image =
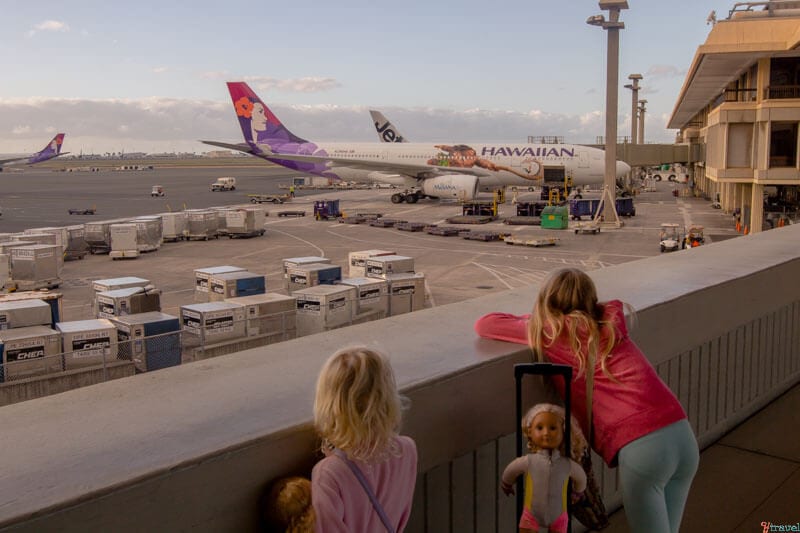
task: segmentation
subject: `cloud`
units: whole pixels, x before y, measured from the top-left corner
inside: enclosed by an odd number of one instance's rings
[[[226,71],[208,71],[200,74],[200,79],[215,80],[220,80],[229,78],[229,73]]]
[[[160,66],[162,67],[156,67],[152,69],[152,72],[158,74],[164,73],[168,71],[169,70],[168,67]]]
[[[270,90],[275,90],[285,92],[299,92],[304,93],[325,92],[342,86],[338,81],[333,78],[317,77],[308,77],[293,79],[286,79],[282,80],[268,77],[245,77],[244,80],[255,85],[257,89],[265,91]]]
[[[30,37],[34,36],[37,32],[44,31],[57,31],[64,32],[69,31],[69,26],[65,23],[60,21],[52,20],[47,20],[33,26],[26,34]]]
[[[644,80],[653,79],[660,79],[684,77],[687,71],[671,65],[652,65],[644,75]]]
[[[138,151],[151,152],[178,151],[206,151],[214,149],[197,141],[203,139],[234,143],[242,141],[242,134],[229,101],[197,100],[153,97],[141,99],[56,99],[50,98],[0,99],[0,152],[22,152],[52,137],[52,129],[66,132],[65,148],[72,152]],[[421,107],[413,108],[370,106],[383,112],[410,142],[477,142],[486,141],[524,143],[529,136],[562,136],[566,142],[593,143],[604,131],[604,113],[598,110],[579,115],[556,114],[539,109],[532,109],[524,112],[480,109],[460,110]],[[271,110],[297,135],[318,142],[332,141],[375,142],[377,137],[366,106],[310,105],[297,106],[271,105]],[[648,140],[671,142],[675,134],[658,131],[657,120],[648,121]]]

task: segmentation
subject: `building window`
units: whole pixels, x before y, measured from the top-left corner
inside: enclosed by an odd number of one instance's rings
[[[728,127],[727,168],[752,168],[752,156],[753,123],[731,123]]]
[[[771,123],[770,138],[770,168],[781,167],[797,167],[797,159],[798,123],[779,123]]]
[[[770,80],[768,94],[768,98],[774,99],[787,98],[800,98],[800,58],[796,57],[785,57],[783,58],[772,58],[770,66]]]

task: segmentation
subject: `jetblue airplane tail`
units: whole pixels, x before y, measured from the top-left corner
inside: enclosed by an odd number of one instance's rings
[[[274,150],[279,151],[282,145],[291,144],[303,144],[309,142],[290,132],[245,82],[228,82],[227,86],[245,139],[256,154],[264,152],[258,148],[259,144],[268,146]]]

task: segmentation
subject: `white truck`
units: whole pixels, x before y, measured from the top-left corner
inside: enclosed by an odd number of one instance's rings
[[[220,177],[213,183],[212,183],[210,188],[212,192],[221,191],[231,191],[235,190],[236,181],[235,177]]]

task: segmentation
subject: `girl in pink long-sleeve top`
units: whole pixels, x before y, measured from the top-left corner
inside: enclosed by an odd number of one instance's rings
[[[417,473],[417,452],[415,442],[409,437],[399,435],[403,398],[399,395],[391,367],[383,356],[366,348],[349,348],[336,353],[325,363],[318,378],[314,410],[314,424],[323,441],[322,450],[326,456],[312,470],[312,498],[316,519],[316,533],[403,531],[409,518]],[[367,490],[372,490],[376,501],[371,500]],[[360,480],[354,466],[362,474]]]
[[[589,276],[577,269],[563,269],[553,273],[540,290],[531,315],[518,316],[502,313],[492,313],[481,318],[475,324],[476,332],[483,337],[529,345],[539,360],[573,366],[572,401],[573,411],[585,433],[592,436],[591,445],[610,467],[619,467],[625,511],[632,532],[678,532],[690,486],[698,466],[699,455],[697,442],[682,406],[628,334],[622,301],[598,302],[594,284]],[[587,374],[593,378],[591,420],[587,416]],[[563,397],[563,385],[556,382],[556,386]]]

